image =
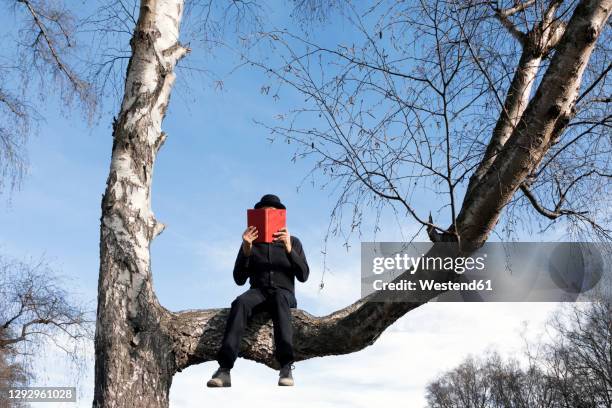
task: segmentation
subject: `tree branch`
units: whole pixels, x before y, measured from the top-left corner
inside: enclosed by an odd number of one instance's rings
[[[524,44],[526,40],[526,34],[518,29],[512,22],[509,17],[519,12],[524,10],[530,6],[535,3],[535,0],[532,0],[522,3],[514,7],[505,9],[499,9],[492,6],[496,17],[501,23],[519,43]]]
[[[570,210],[560,209],[550,210],[546,208],[539,203],[537,199],[534,195],[525,184],[521,184],[520,189],[536,211],[542,215],[552,220],[554,220],[564,215],[579,215],[586,214],[586,212],[577,212]]]
[[[525,180],[539,165],[555,139],[559,136],[556,132],[572,117],[583,73],[587,65],[596,42],[608,19],[612,8],[612,0],[583,0],[576,8],[564,31],[555,53],[534,97],[530,102],[508,140],[483,177],[466,195],[457,223],[461,239],[473,242],[484,242],[498,221],[502,210]]]
[[[351,305],[323,317],[314,316],[302,310],[292,310],[293,338],[295,357],[296,361],[325,356],[346,354],[358,351],[374,343],[386,328],[406,313],[424,303],[370,301],[375,293],[359,300]],[[176,365],[179,372],[191,365],[214,360],[220,345],[229,309],[209,309],[205,310],[190,310],[173,313],[168,311],[165,326],[173,340]],[[249,324],[241,344],[240,357],[261,363],[273,368],[278,368],[278,363],[275,359],[274,352],[272,323],[266,312],[254,317]]]
[[[35,23],[38,27],[42,36],[58,67],[66,76],[73,85],[75,89],[81,90],[80,89],[86,86],[77,78],[73,74],[63,62],[56,50],[48,34],[45,26],[42,21],[41,21],[37,12],[33,7],[29,0],[17,0],[25,5],[34,20]],[[63,30],[60,24],[60,28]]]

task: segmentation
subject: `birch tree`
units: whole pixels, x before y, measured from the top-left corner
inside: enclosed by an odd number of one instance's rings
[[[184,5],[183,0],[142,0],[130,44],[131,52],[120,110],[113,125],[113,142],[110,169],[102,205],[100,244],[100,270],[95,348],[96,354],[94,407],[167,407],[173,375],[191,365],[213,360],[221,339],[228,309],[170,311],[160,304],[153,290],[150,251],[151,241],[165,229],[151,209],[151,186],[155,159],[167,136],[161,126],[170,98],[177,63],[189,53],[190,49],[179,41]],[[504,209],[528,178],[538,169],[547,153],[557,141],[574,115],[583,77],[598,39],[605,28],[612,9],[612,0],[582,0],[574,6],[564,8],[563,25],[543,25],[538,41],[541,53],[554,50],[531,98],[525,98],[523,88],[535,85],[528,78],[542,56],[526,56],[529,65],[515,67],[514,91],[506,90],[505,107],[477,167],[466,173],[471,185],[462,201],[454,200],[451,225],[443,228],[415,212],[410,203],[399,194],[385,193],[389,199],[402,202],[409,214],[428,227],[432,240],[449,239],[479,245],[486,241]],[[373,343],[389,325],[420,304],[404,302],[372,302],[370,296],[326,316],[317,317],[301,310],[293,310],[294,342],[297,361],[314,357],[355,352]],[[271,322],[263,315],[253,320],[241,346],[241,357],[275,367]],[[520,34],[512,19],[513,9],[498,9],[499,21],[527,45],[529,33]],[[370,182],[372,174],[364,174],[355,156],[349,156],[346,169],[368,188],[376,188]],[[539,16],[556,15],[558,2],[546,3],[546,13]],[[424,78],[413,76],[405,79],[418,82]],[[388,183],[383,176],[379,182]]]

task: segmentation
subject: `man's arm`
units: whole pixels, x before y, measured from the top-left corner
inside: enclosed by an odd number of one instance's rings
[[[242,234],[242,244],[238,252],[233,272],[233,276],[235,281],[239,286],[243,285],[250,276],[250,259],[252,254],[253,244],[258,235],[257,229],[253,226],[249,226]]]
[[[241,245],[238,252],[235,263],[233,271],[233,277],[236,284],[240,286],[244,285],[247,280],[250,276],[250,255],[246,256],[244,253],[243,246]]]
[[[291,251],[289,254],[289,258],[292,264],[295,277],[301,282],[305,282],[308,278],[309,274],[309,268],[302,245],[300,241],[297,237],[291,236]]]

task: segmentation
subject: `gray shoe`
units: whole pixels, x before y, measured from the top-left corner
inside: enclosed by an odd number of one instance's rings
[[[219,367],[215,372],[212,377],[207,383],[207,387],[231,387],[231,382],[230,369],[226,368]]]
[[[281,368],[279,374],[279,378],[278,385],[281,386],[292,386],[294,385],[294,381],[292,375],[292,369],[295,368],[292,364],[287,364]]]

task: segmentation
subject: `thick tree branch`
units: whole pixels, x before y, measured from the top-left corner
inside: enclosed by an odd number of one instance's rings
[[[322,317],[314,316],[302,310],[293,310],[294,346],[296,361],[331,355],[347,354],[358,351],[374,343],[384,330],[409,311],[415,309],[442,292],[427,293],[423,298],[415,299],[410,293],[402,291],[380,292],[376,291],[344,308]],[[220,345],[229,309],[190,310],[178,312],[170,312],[164,309],[161,324],[166,335],[171,338],[172,352],[175,358],[174,366],[180,371],[193,364],[214,360]],[[249,324],[241,345],[240,355],[244,358],[265,364],[278,369],[278,363],[275,359],[271,317],[264,313],[255,316]],[[438,282],[454,281],[458,275],[452,273],[419,269],[416,273],[408,271],[397,276],[394,281],[421,279],[431,279]],[[433,246],[425,256],[457,256],[458,252],[445,246]]]
[[[550,5],[542,21],[527,34],[521,38],[522,52],[511,83],[508,89],[505,101],[500,104],[501,111],[483,158],[469,181],[467,191],[468,195],[477,183],[481,180],[511,135],[528,105],[531,92],[543,59],[558,43],[565,29],[564,24],[555,22],[555,13],[560,4],[560,1],[553,1]],[[522,10],[530,5],[527,1],[509,11],[510,15]],[[488,74],[478,63],[478,67],[488,79]]]
[[[609,17],[612,7],[612,0],[585,0],[578,5],[566,28],[555,54],[534,98],[530,102],[503,149],[496,157],[484,176],[466,195],[461,213],[458,218],[459,232],[462,240],[473,242],[484,242],[497,222],[503,208],[509,201],[528,175],[535,170],[554,141],[572,116],[582,77],[597,39]]]
[[[294,344],[296,361],[322,356],[346,354],[360,350],[372,344],[388,326],[409,311],[419,306],[419,303],[389,303],[369,302],[365,298],[327,316],[317,317],[301,310],[293,310]],[[213,360],[219,348],[229,309],[210,309],[170,313],[166,325],[173,339],[176,366],[179,371],[191,365]],[[278,364],[274,357],[273,333],[271,321],[266,313],[255,317],[249,325],[241,347],[241,356],[277,369]]]

